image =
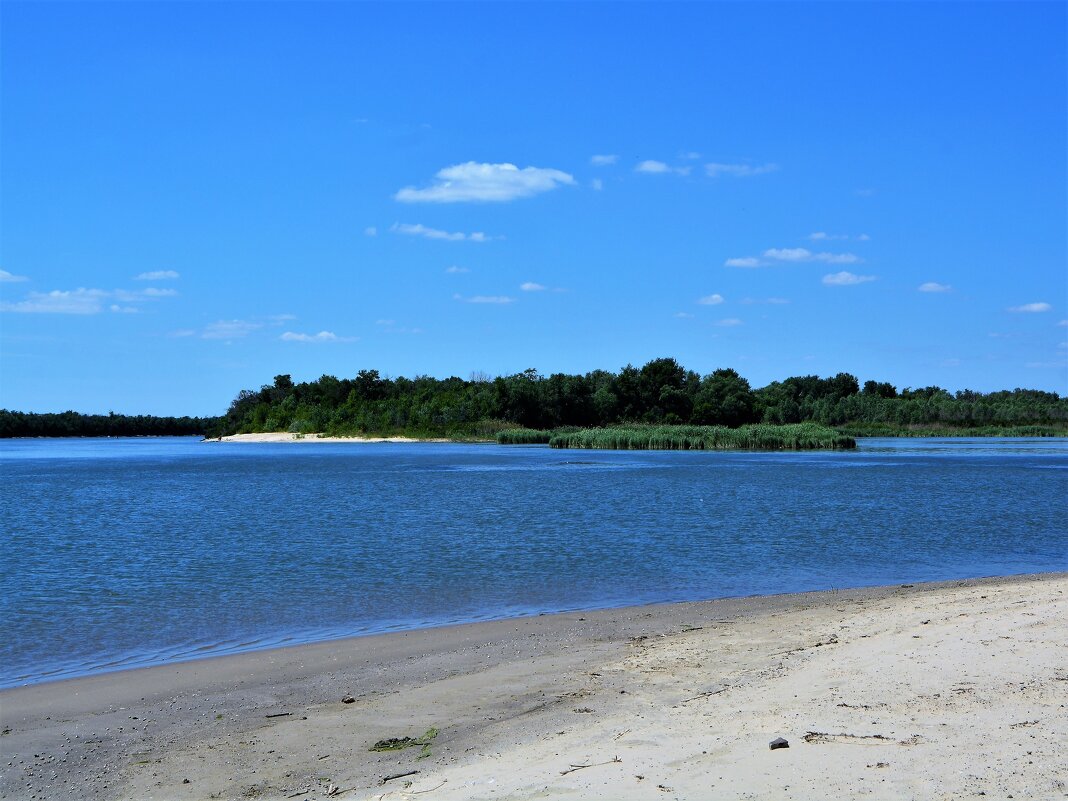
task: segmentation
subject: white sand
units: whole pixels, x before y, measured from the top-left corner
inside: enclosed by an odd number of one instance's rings
[[[1068,794],[1068,574],[574,613],[346,640],[49,684],[0,693],[5,728],[2,797],[168,799],[244,798],[455,799],[864,799],[1065,798]],[[367,750],[379,738],[421,735],[433,726],[440,731],[423,760],[418,747],[382,754]],[[771,751],[769,740],[787,737],[790,748]]]
[[[325,436],[318,434],[308,434],[304,435],[280,432],[268,433],[242,434],[226,436],[205,441],[210,442],[275,443],[287,442],[312,443],[402,443],[425,442],[450,442],[445,439],[433,439],[427,440],[404,437],[347,437]]]

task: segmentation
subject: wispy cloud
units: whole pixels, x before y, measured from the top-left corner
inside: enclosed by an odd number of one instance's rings
[[[699,160],[702,158],[702,154],[698,152],[694,151],[688,151],[680,154],[680,157],[687,160]]]
[[[491,304],[504,305],[514,303],[516,299],[508,296],[496,296],[478,295],[465,297],[456,293],[453,297],[457,301],[474,304]]]
[[[176,280],[180,278],[180,274],[176,271],[172,270],[159,270],[140,273],[133,280],[144,281]]]
[[[831,234],[820,231],[809,234],[806,238],[812,241],[820,242],[823,241],[846,241],[851,240],[863,242],[870,241],[870,236],[866,234],[861,234],[856,236],[852,236],[848,234]]]
[[[15,275],[5,270],[0,269],[0,283],[5,283],[24,282],[30,279],[26,276]]]
[[[736,258],[730,258],[725,261],[725,266],[729,267],[746,268],[757,268],[765,265],[766,263],[755,257],[740,257]]]
[[[1068,327],[1068,319],[1063,319],[1065,320],[1060,320],[1056,325],[1056,326],[1061,327]]]
[[[723,175],[727,175],[735,177],[748,177],[762,175],[779,170],[778,164],[768,163],[761,165],[714,163],[707,163],[705,167],[706,174],[713,179]]]
[[[393,196],[397,201],[410,203],[505,202],[546,192],[561,186],[575,184],[574,178],[570,174],[556,169],[529,167],[521,169],[510,163],[491,164],[487,163],[468,162],[443,168],[435,176],[434,182],[426,188],[404,187]]]
[[[843,270],[842,272],[825,275],[822,280],[822,284],[830,286],[849,286],[870,282],[876,280],[876,276],[866,275],[857,275]]]
[[[743,324],[743,320],[736,318],[728,318],[717,321],[716,325],[723,327],[733,327],[738,326]]]
[[[745,298],[739,301],[741,304],[748,305],[760,304],[777,305],[785,305],[790,303],[789,299],[778,297],[770,297],[765,299],[755,298]]]
[[[0,303],[0,312],[89,315],[97,314],[106,310],[117,313],[131,313],[139,311],[136,307],[119,305],[132,303],[149,302],[179,294],[175,290],[151,287],[141,290],[105,290],[90,288],[79,288],[75,290],[55,290],[47,293],[30,292],[23,301]]]
[[[590,183],[591,188],[596,191],[602,191],[604,184],[602,179],[598,178],[593,178]]]
[[[692,171],[689,166],[674,167],[661,161],[653,160],[646,160],[639,163],[635,168],[635,172],[647,174],[670,174],[687,175]]]
[[[547,287],[538,283],[532,282],[524,282],[518,287],[525,292],[536,292],[545,291]]]
[[[593,155],[590,160],[591,165],[596,166],[609,166],[615,164],[618,160],[618,155],[612,154],[604,154],[600,155]]]
[[[819,262],[833,264],[848,264],[857,263],[862,260],[853,253],[837,253],[821,252],[815,253],[805,248],[772,248],[764,251],[764,257],[778,261],[797,262]]]
[[[1051,304],[1044,302],[1034,302],[1011,307],[1006,310],[1015,313],[1042,313],[1052,310]]]
[[[926,282],[917,287],[918,291],[926,293],[943,293],[951,291],[952,287],[947,284],[943,284],[936,282]]]
[[[488,236],[482,232],[465,233],[461,232],[450,232],[425,226],[421,224],[393,223],[390,230],[396,233],[411,236],[418,236],[434,240],[455,241],[486,242],[496,238]]]
[[[445,274],[465,274],[470,272],[470,268],[454,265],[452,265],[445,269]]]
[[[689,319],[694,317],[693,313],[684,312],[680,311],[680,312],[675,313],[674,317],[681,319]]]
[[[316,344],[317,343],[330,343],[353,342],[358,339],[354,337],[341,337],[329,331],[321,331],[315,334],[310,334],[287,331],[280,335],[279,339],[284,341]]]
[[[697,302],[702,305],[718,305],[725,302],[725,298],[718,293],[709,295],[699,298]]]
[[[200,335],[202,339],[215,340],[230,340],[242,338],[263,327],[262,323],[244,320],[235,319],[233,320],[222,320],[206,325]]]
[[[376,237],[378,232],[377,227],[373,226],[369,226],[364,228],[364,235],[368,237]]]

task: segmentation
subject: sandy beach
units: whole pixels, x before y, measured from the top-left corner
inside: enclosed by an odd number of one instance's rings
[[[420,439],[404,437],[348,437],[326,436],[318,434],[298,434],[282,432],[272,432],[270,433],[240,434],[224,436],[219,438],[206,440],[208,442],[267,443],[402,443],[429,442],[451,442],[454,440],[442,439]]]
[[[570,613],[348,639],[14,688],[0,692],[3,731],[0,792],[4,798],[149,799],[269,798],[438,799],[613,798],[617,799],[1068,798],[1068,574],[1040,575]],[[408,737],[418,741],[398,750],[371,751],[378,741]],[[768,748],[780,736],[790,748]]]

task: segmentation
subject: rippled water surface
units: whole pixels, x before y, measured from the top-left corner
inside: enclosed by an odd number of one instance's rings
[[[190,657],[370,632],[568,609],[1000,574],[1068,569],[1068,440],[862,440],[856,453],[598,452],[487,445],[201,443],[193,439],[85,439],[0,441],[0,546],[0,686]]]

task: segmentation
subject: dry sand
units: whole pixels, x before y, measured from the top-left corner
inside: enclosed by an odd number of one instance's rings
[[[426,442],[453,442],[447,439],[420,439],[404,437],[348,437],[326,436],[318,434],[308,434],[304,435],[281,432],[244,434],[231,435],[205,441],[213,442],[273,443],[286,442],[313,443],[403,443]]]
[[[1033,576],[573,613],[350,639],[30,686],[0,692],[3,727],[0,791],[4,798],[80,799],[339,798],[352,799],[839,799],[1068,798],[1068,573]],[[381,738],[422,735],[433,727],[439,732],[429,746],[382,753],[368,751]],[[788,739],[789,749],[769,750],[776,736]]]

